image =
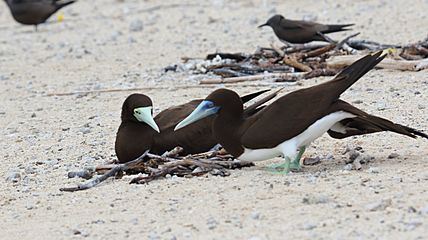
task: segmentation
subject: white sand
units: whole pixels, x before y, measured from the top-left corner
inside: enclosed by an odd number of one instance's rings
[[[354,30],[362,33],[360,38],[389,43],[412,43],[427,37],[428,5],[427,0],[355,1],[232,1],[128,1],[122,2],[110,0],[81,1],[61,11],[65,16],[65,22],[41,25],[38,32],[14,22],[2,1],[0,12],[0,86],[1,166],[0,215],[1,239],[126,239],[313,239],[423,239],[427,237],[428,213],[428,140],[416,140],[390,133],[383,133],[337,141],[326,136],[316,141],[306,152],[305,157],[333,155],[334,160],[323,160],[319,165],[304,168],[303,172],[285,176],[271,174],[261,168],[269,162],[259,163],[256,167],[233,171],[230,177],[207,177],[160,180],[146,185],[128,185],[129,178],[110,180],[96,188],[84,192],[62,193],[57,189],[79,183],[78,179],[67,179],[67,171],[100,164],[114,157],[114,138],[120,119],[121,103],[130,92],[123,92],[53,97],[45,94],[85,90],[153,86],[170,86],[169,90],[151,90],[144,93],[152,97],[156,111],[191,99],[205,97],[214,88],[176,88],[177,84],[197,85],[195,77],[177,73],[162,74],[161,68],[179,61],[182,56],[202,56],[213,51],[252,52],[258,46],[268,46],[271,41],[279,44],[270,28],[260,30],[255,27],[276,12],[291,18],[305,18],[327,23],[356,23]],[[428,72],[406,72],[375,70],[370,72],[344,94],[343,98],[351,102],[361,100],[357,106],[367,111],[419,129],[428,129]],[[343,171],[347,155],[342,154],[347,146],[360,146],[374,159],[360,171]],[[262,88],[240,84],[232,88],[240,93],[248,93]],[[129,24],[139,19],[143,22],[143,31],[131,33]],[[318,78],[302,82],[307,87],[330,78]],[[21,179],[15,183],[5,179],[14,173],[20,173]],[[140,12],[160,4],[170,7]],[[387,159],[391,153],[400,154],[397,158]],[[285,92],[301,88],[294,86],[286,88]],[[335,38],[344,37],[346,33],[331,35]]]

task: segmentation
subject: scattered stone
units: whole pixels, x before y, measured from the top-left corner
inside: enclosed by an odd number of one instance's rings
[[[416,213],[417,212],[416,208],[415,208],[412,206],[411,205],[408,209],[408,212],[411,213]]]
[[[360,153],[358,151],[354,150],[350,150],[349,153],[349,160],[346,161],[346,163],[350,163],[354,162],[355,159],[360,156]]]
[[[36,173],[35,169],[31,166],[29,166],[25,168],[25,173],[28,174],[32,174]]]
[[[388,159],[392,159],[400,157],[399,156],[399,154],[395,153],[391,153],[388,157]]]
[[[382,211],[384,210],[392,204],[392,200],[390,199],[384,199],[373,203],[367,204],[365,207],[367,211]]]
[[[351,171],[353,167],[353,164],[351,163],[346,164],[343,168],[343,170],[347,171]]]
[[[88,156],[82,156],[81,159],[83,161],[90,163],[95,161],[96,159],[94,157]]]
[[[210,217],[207,221],[207,223],[208,229],[212,230],[216,228],[218,224],[218,223],[214,218]]]
[[[368,173],[372,173],[376,174],[380,172],[380,169],[377,167],[370,167],[367,171]]]
[[[312,158],[308,157],[304,158],[303,163],[303,165],[316,165],[320,163],[321,162],[321,158],[318,156],[314,158]]]
[[[428,215],[428,206],[426,206],[420,210],[419,213],[420,214],[424,215]]]
[[[358,159],[354,160],[353,165],[354,165],[354,169],[357,170],[361,170],[362,168],[362,167],[361,163],[360,158],[356,158]]]
[[[251,214],[251,218],[255,220],[258,220],[260,217],[260,213],[258,212],[252,212]]]
[[[136,19],[132,21],[131,22],[129,28],[130,31],[135,32],[139,32],[143,30],[143,23],[140,19]]]
[[[15,183],[21,180],[21,174],[18,172],[10,172],[7,174],[6,181],[14,182]]]
[[[422,225],[422,222],[417,220],[411,220],[410,222],[404,223],[406,227],[406,230],[410,231],[413,230]]]
[[[324,204],[330,202],[330,200],[327,196],[321,195],[318,196],[314,195],[308,195],[304,197],[302,201],[305,204],[311,205],[314,204]]]
[[[316,228],[317,226],[316,224],[310,223],[306,223],[302,226],[302,230],[311,230]]]
[[[80,132],[84,134],[87,134],[91,132],[91,129],[88,127],[83,127],[79,129],[79,133]]]

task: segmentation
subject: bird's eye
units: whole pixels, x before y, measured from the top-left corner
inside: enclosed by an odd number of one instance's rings
[[[212,102],[208,102],[207,107],[210,108],[214,107],[214,103]]]

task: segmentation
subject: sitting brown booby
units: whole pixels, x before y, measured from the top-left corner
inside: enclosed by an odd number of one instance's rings
[[[4,0],[8,6],[14,19],[18,22],[22,24],[29,25],[35,25],[37,31],[37,25],[43,23],[52,15],[60,9],[75,2],[74,0],[69,1],[53,0]]]
[[[327,132],[333,137],[337,138],[383,131],[390,131],[414,138],[418,136],[428,138],[426,134],[412,128],[396,124],[388,120],[368,114],[344,101],[339,99],[340,95],[366,73],[380,62],[384,58],[380,52],[373,55],[368,55],[360,59],[339,73],[333,80],[311,87],[295,91],[281,97],[257,113],[249,117],[243,116],[242,102],[234,91],[224,89],[220,89],[213,92],[185,119],[176,126],[177,130],[199,120],[212,115],[217,116],[212,120],[213,135],[226,151],[238,159],[248,161],[256,161],[265,160],[280,156],[284,157],[285,163],[280,166],[286,174],[293,168],[300,168],[299,161],[306,147],[313,141]]]
[[[123,102],[121,117],[121,123],[116,136],[115,149],[119,162],[124,163],[136,159],[148,150],[152,153],[157,154],[161,154],[178,146],[182,147],[185,151],[181,154],[191,154],[205,152],[213,148],[218,143],[212,136],[211,123],[213,118],[207,118],[193,125],[179,131],[174,131],[174,127],[190,113],[204,99],[197,99],[181,105],[169,108],[161,112],[153,119],[152,114],[152,102],[150,98],[143,94],[132,94]],[[275,97],[279,91],[277,91],[250,105],[245,111],[245,115],[251,115],[259,111],[264,103]],[[246,102],[270,90],[264,90],[243,96],[239,101]]]
[[[330,25],[322,24],[314,22],[306,21],[302,21],[286,19],[281,15],[273,15],[266,23],[259,26],[259,28],[265,26],[270,26],[273,30],[275,34],[280,40],[286,44],[293,43],[301,44],[306,43],[313,41],[323,41],[332,42],[332,40],[324,34],[342,31],[351,30],[346,28],[355,24],[342,24]]]

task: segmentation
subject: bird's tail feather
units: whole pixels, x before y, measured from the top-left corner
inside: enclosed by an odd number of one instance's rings
[[[328,27],[328,29],[321,32],[324,33],[330,33],[343,31],[352,30],[346,27],[349,27],[355,25],[353,24],[339,24],[337,25],[327,25]]]
[[[56,7],[57,5],[57,10],[62,8],[66,6],[76,2],[75,0],[72,0],[64,2],[57,0],[56,2],[55,0]]]
[[[326,89],[324,90],[331,92],[335,93],[333,100],[339,98],[342,93],[351,86],[364,75],[373,68],[380,62],[384,59],[386,55],[382,55],[382,50],[372,55],[367,55],[361,58],[340,72],[334,79],[323,84]]]

